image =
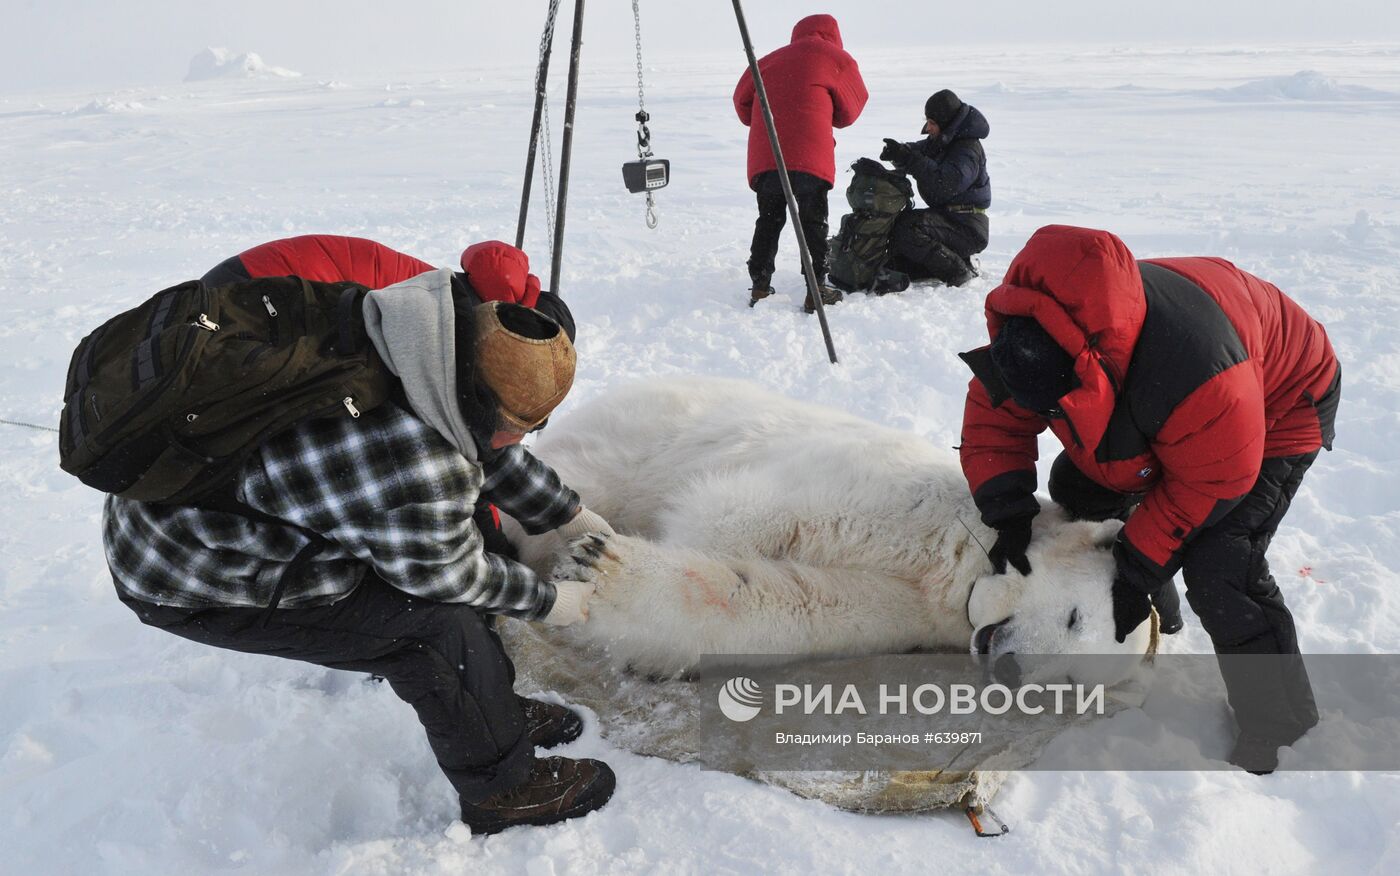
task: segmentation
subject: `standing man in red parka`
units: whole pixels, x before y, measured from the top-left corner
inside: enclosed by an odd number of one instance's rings
[[[834,128],[845,128],[857,120],[869,96],[855,60],[844,51],[836,19],[820,13],[802,18],[794,27],[790,43],[758,61],[778,137],[798,207],[799,218],[825,305],[841,300],[839,293],[826,287],[828,223],[827,193],[835,183]],[[740,121],[749,128],[747,172],[750,186],[756,193],[759,212],[747,267],[752,281],[750,306],[771,294],[771,280],[780,234],[787,220],[787,204],[750,70],[744,70],[732,97]],[[804,308],[810,313],[816,308],[809,295]]]
[[[1306,471],[1323,448],[1331,448],[1340,393],[1340,369],[1324,328],[1274,286],[1217,257],[1136,260],[1120,239],[1104,231],[1049,225],[1034,234],[985,303],[991,345],[962,355],[975,372],[967,394],[960,451],[963,468],[984,521],[999,532],[991,557],[1002,573],[1008,563],[1025,574],[1036,488],[1037,435],[1048,426],[1064,447],[1051,469],[1049,495],[1076,518],[1127,520],[1114,546],[1113,616],[1119,642],[1157,608],[1165,633],[1182,625],[1172,576],[1181,570],[1189,604],[1212,639],[1240,731],[1230,762],[1261,774],[1277,766],[1277,747],[1290,745],[1319,720],[1290,614],[1264,554]]]

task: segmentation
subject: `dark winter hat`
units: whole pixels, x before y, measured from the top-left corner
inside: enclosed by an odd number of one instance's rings
[[[925,118],[934,120],[941,128],[945,128],[952,123],[964,105],[953,91],[946,89],[937,92],[928,98],[925,105]]]
[[[1008,316],[991,345],[989,351],[1007,389],[1017,404],[1031,411],[1044,412],[1058,407],[1059,399],[1074,388],[1073,359],[1034,318],[1022,316]]]

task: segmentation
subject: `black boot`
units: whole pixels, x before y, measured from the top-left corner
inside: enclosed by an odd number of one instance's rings
[[[1238,736],[1228,761],[1252,774],[1261,776],[1271,774],[1278,766],[1278,742],[1250,733],[1242,732]]]
[[[1318,722],[1318,715],[1303,659],[1296,653],[1270,653],[1263,648],[1274,647],[1271,635],[1267,643],[1250,642],[1232,649],[1233,653],[1220,653],[1217,658],[1226,687],[1228,699],[1240,731],[1229,761],[1252,773],[1263,775],[1277,769],[1277,748],[1292,745]]]
[[[574,760],[562,757],[535,759],[528,777],[517,787],[477,803],[461,802],[461,820],[469,826],[473,834],[493,834],[517,825],[546,825],[581,816],[600,808],[610,799],[615,788],[615,775],[605,763],[590,759]]]
[[[582,734],[583,722],[578,714],[568,707],[516,695],[524,714],[526,732],[532,744],[539,749],[549,749],[576,740]]]
[[[886,266],[879,268],[872,283],[871,292],[876,295],[882,295],[900,292],[906,290],[910,284],[910,277],[906,274],[893,268]]]
[[[929,248],[924,261],[928,272],[932,279],[939,280],[951,287],[962,286],[976,277],[977,273],[970,261],[957,253],[945,245],[937,244]]]

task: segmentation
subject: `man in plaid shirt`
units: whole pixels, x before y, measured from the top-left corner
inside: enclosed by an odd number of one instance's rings
[[[205,644],[381,675],[418,714],[440,766],[460,795],[463,819],[477,832],[493,832],[515,824],[542,824],[584,814],[606,803],[615,784],[611,771],[599,761],[534,757],[534,749],[576,739],[582,724],[571,710],[514,695],[512,665],[483,612],[565,625],[585,620],[591,584],[546,580],[508,557],[486,552],[473,516],[477,506],[490,501],[534,534],[554,529],[567,539],[611,528],[518,442],[564,397],[573,376],[573,346],[553,322],[517,305],[488,304],[475,308],[488,326],[476,325],[474,343],[458,332],[457,357],[470,357],[475,368],[458,368],[458,377],[475,383],[455,395],[475,446],[453,440],[466,429],[441,429],[430,411],[444,396],[429,380],[410,379],[411,364],[391,348],[408,396],[403,404],[387,403],[360,416],[308,420],[266,441],[245,463],[234,485],[234,498],[252,513],[150,504],[109,496],[104,511],[104,543],[119,596],[145,623]],[[484,412],[469,403],[484,388],[497,410]],[[545,378],[520,381],[521,372]]]
[[[238,498],[256,510],[294,525],[281,527],[251,521],[248,517],[185,506],[157,505],[110,497],[104,522],[107,557],[119,590],[125,598],[183,608],[266,607],[283,572],[315,533],[328,542],[302,572],[287,583],[278,605],[283,608],[323,606],[339,601],[371,573],[406,594],[438,602],[466,603],[480,610],[536,621],[547,616],[556,602],[556,586],[508,557],[483,552],[481,536],[471,517],[479,501],[492,502],[533,534],[567,525],[579,512],[579,498],[554,472],[517,444],[472,464],[428,426],[394,404],[386,404],[357,418],[311,420],[271,439],[245,465],[238,482]]]

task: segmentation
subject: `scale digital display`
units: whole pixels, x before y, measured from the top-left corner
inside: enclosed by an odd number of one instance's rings
[[[669,159],[643,159],[624,163],[622,167],[624,182],[629,192],[637,193],[664,187],[669,183]]]

